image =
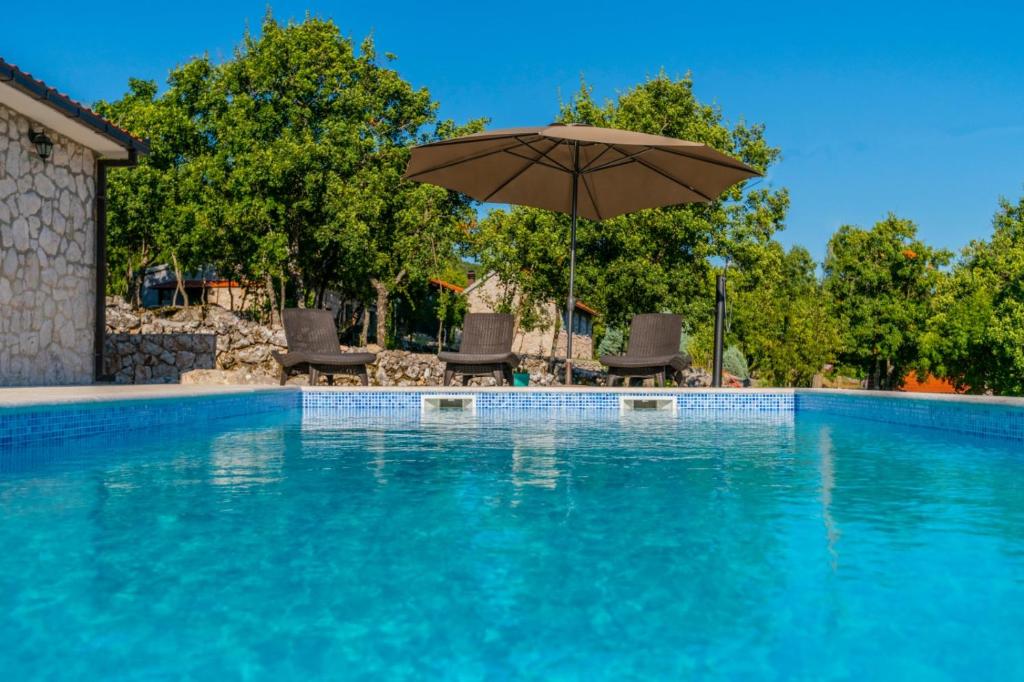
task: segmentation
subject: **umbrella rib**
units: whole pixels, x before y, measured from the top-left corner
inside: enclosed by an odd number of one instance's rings
[[[619,149],[613,145],[608,146],[624,156],[621,158],[611,161],[599,166],[593,167],[583,172],[590,173],[601,171],[627,164],[636,161],[640,155],[650,152],[654,148],[647,147],[637,152],[629,154]]]
[[[588,180],[586,175],[581,174],[581,179],[593,206],[594,206],[595,212],[599,220],[601,219],[602,213],[598,205],[596,198],[591,189],[587,180]]]
[[[501,153],[524,144],[517,139],[515,144],[510,145],[496,149],[490,149],[484,152],[459,159],[446,162],[442,164],[428,168],[406,176],[406,179],[414,179],[419,176],[465,163],[478,160],[492,155]]]
[[[606,145],[603,150],[582,168],[580,169],[581,173],[585,172],[594,165],[597,161],[612,148],[610,146]]]
[[[571,173],[572,169],[568,167],[549,156],[550,151],[562,143],[560,141],[548,139],[552,142],[552,145],[547,152],[538,149],[528,142],[522,141],[522,144],[539,154],[552,163],[556,165],[565,172]],[[543,138],[539,138],[538,142]]]
[[[700,196],[709,202],[715,201],[713,198],[698,190],[689,184],[680,180],[667,172],[650,163],[643,159],[636,158],[635,161],[640,164],[664,177],[669,180],[691,191]]]
[[[482,201],[487,203],[496,194],[506,187],[509,184],[519,177],[535,164],[538,161],[535,159],[527,159],[527,163],[523,165],[523,167],[509,177],[485,197]]]
[[[744,165],[736,165],[680,152],[667,147],[656,147],[655,149],[671,154],[730,169],[739,171],[750,172],[761,176],[762,174],[751,168]]]
[[[553,163],[543,162],[539,158],[533,159],[510,149],[506,149],[505,152],[511,155],[525,160],[529,160],[533,163],[558,171],[564,171],[566,169]]]

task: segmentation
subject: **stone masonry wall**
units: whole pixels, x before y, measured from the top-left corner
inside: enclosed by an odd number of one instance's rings
[[[94,214],[95,168],[93,152],[48,130],[54,142],[52,157],[43,163],[28,137],[30,126],[39,129],[38,124],[0,105],[0,386],[89,383],[93,377],[92,365],[95,274],[94,246],[95,232]]]
[[[116,383],[273,384],[278,382],[280,369],[271,352],[287,350],[284,330],[266,327],[216,305],[157,310],[137,310],[118,299],[108,299],[105,362],[107,372]],[[442,382],[444,365],[435,355],[394,350],[382,351],[373,345],[368,349],[377,353],[377,362],[368,368],[370,384],[376,386],[439,386]],[[564,377],[564,360],[523,355],[519,370],[529,373],[531,386],[559,385]],[[578,360],[574,362],[577,384],[604,385],[608,378],[600,363],[592,360]],[[701,368],[686,372],[685,385],[706,387],[710,382],[710,376]],[[492,377],[473,378],[471,385],[494,385]],[[338,384],[349,385],[359,383],[354,376],[338,376]],[[305,384],[309,378],[304,375],[294,375],[289,381]]]
[[[279,367],[270,353],[287,349],[283,330],[266,327],[215,305],[159,310],[134,309],[120,299],[108,298],[106,315],[107,333],[105,344],[105,372],[117,383],[178,383],[183,374],[196,370],[233,370],[256,377],[276,377]]]

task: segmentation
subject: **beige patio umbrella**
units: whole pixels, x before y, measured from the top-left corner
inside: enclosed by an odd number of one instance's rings
[[[570,276],[567,306],[567,349],[566,384],[572,381],[572,337],[577,217],[600,221],[637,210],[685,203],[711,202],[733,184],[760,174],[749,166],[703,144],[673,138],[579,124],[555,125],[489,131],[414,147],[404,177],[458,191],[482,202],[518,204],[571,214]]]

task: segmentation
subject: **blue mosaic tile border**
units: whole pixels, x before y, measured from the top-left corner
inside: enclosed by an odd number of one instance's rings
[[[619,397],[657,398],[676,397],[678,411],[791,412],[795,410],[794,394],[788,391],[772,392],[711,392],[631,391],[627,393],[592,391],[519,391],[447,392],[442,390],[404,391],[327,391],[305,390],[302,394],[303,412],[348,411],[370,412],[420,411],[423,396],[441,396],[455,398],[471,396],[476,397],[476,411],[619,411]]]
[[[826,391],[796,391],[796,408],[798,412],[811,411],[878,422],[1003,439],[1024,440],[1024,406],[1020,406],[938,399],[920,399],[872,395],[862,396],[841,393],[831,394]]]
[[[298,408],[300,404],[299,392],[274,390],[184,397],[171,397],[0,408],[0,453],[28,446],[64,442],[82,437],[108,434],[115,435],[131,431],[173,426],[191,426],[219,421],[228,418]]]
[[[1024,406],[833,393],[825,391],[649,391],[474,391],[462,392],[425,389],[421,391],[389,391],[271,390],[187,397],[174,397],[0,408],[0,453],[31,445],[65,442],[87,436],[112,435],[161,427],[206,424],[229,418],[301,408],[304,419],[326,423],[343,415],[363,417],[360,422],[373,415],[403,414],[419,416],[423,396],[475,397],[477,414],[521,415],[525,419],[555,413],[603,414],[618,413],[620,397],[653,398],[676,397],[679,414],[736,415],[755,420],[758,415],[790,415],[807,410],[867,420],[1003,439],[1024,440]]]

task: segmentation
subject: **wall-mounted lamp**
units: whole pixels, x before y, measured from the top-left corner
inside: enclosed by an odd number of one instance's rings
[[[29,135],[30,141],[35,145],[39,157],[45,162],[51,156],[53,148],[53,141],[42,131],[38,131],[30,130]]]

